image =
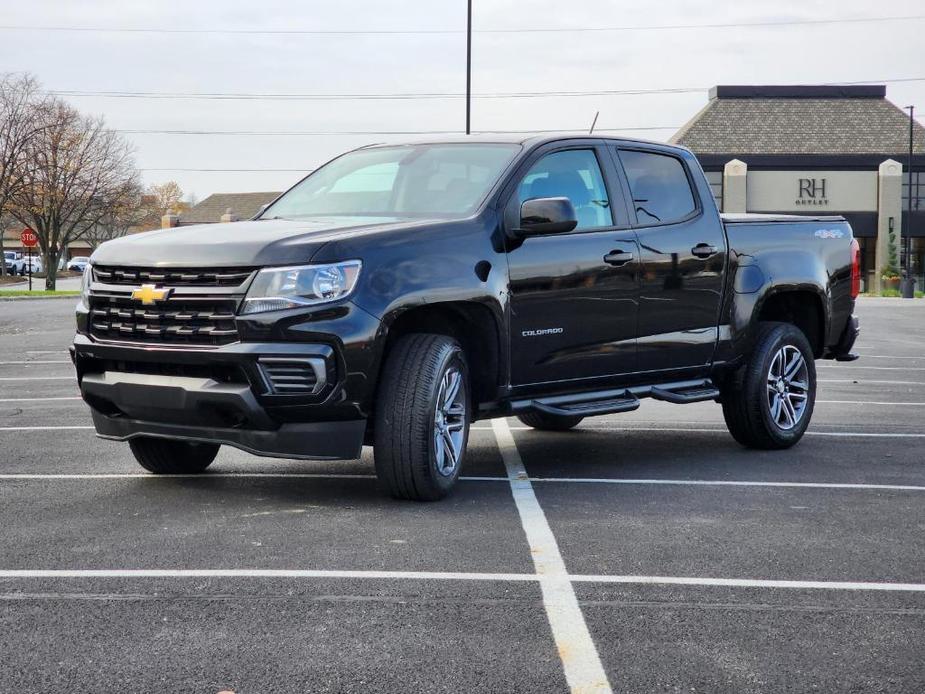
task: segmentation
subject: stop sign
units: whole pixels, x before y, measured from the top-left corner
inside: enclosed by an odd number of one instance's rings
[[[38,238],[35,232],[29,228],[25,228],[21,233],[20,239],[23,246],[29,248],[35,247],[38,243]]]

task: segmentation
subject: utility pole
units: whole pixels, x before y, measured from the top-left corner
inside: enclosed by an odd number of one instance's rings
[[[467,0],[467,35],[466,58],[466,135],[471,134],[471,56],[472,34],[472,0]]]
[[[902,273],[901,294],[902,298],[914,298],[915,278],[911,276],[910,270],[912,225],[913,195],[914,119],[914,105],[906,107],[909,111],[909,144],[908,169],[908,189],[907,220],[904,232],[904,242],[905,254]]]

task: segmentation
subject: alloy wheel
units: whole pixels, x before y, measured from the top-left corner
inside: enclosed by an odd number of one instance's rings
[[[441,380],[437,395],[434,418],[434,448],[437,471],[443,476],[448,477],[454,474],[460,462],[465,435],[465,428],[467,421],[467,398],[463,375],[459,369],[451,365],[446,370]]]
[[[799,349],[791,345],[785,345],[778,350],[771,362],[767,375],[767,394],[770,417],[781,430],[791,430],[800,422],[804,414],[809,396],[809,372],[805,358]]]

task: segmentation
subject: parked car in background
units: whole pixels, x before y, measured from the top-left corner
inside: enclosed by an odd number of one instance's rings
[[[77,256],[70,259],[67,264],[67,270],[77,272],[83,273],[89,261],[89,257],[81,256]]]
[[[13,251],[3,251],[3,262],[5,266],[5,272],[9,274],[14,274],[14,265],[17,259],[17,253]]]
[[[8,264],[9,271],[13,274],[23,276],[27,275],[30,271],[30,263],[31,265],[31,272],[34,274],[41,271],[42,266],[41,262],[41,258],[37,255],[28,256],[23,254],[17,253],[16,258],[12,263]]]

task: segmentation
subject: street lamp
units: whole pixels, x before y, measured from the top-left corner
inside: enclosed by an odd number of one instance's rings
[[[909,184],[908,189],[907,220],[904,232],[904,242],[905,254],[902,271],[901,292],[902,298],[914,298],[915,278],[911,276],[910,267],[913,200],[913,160],[914,148],[913,144],[914,126],[914,105],[906,106],[909,111],[909,141],[908,178]]]
[[[466,66],[466,133],[468,136],[471,132],[471,56],[472,34],[472,0],[468,0],[467,7],[467,29]]]

